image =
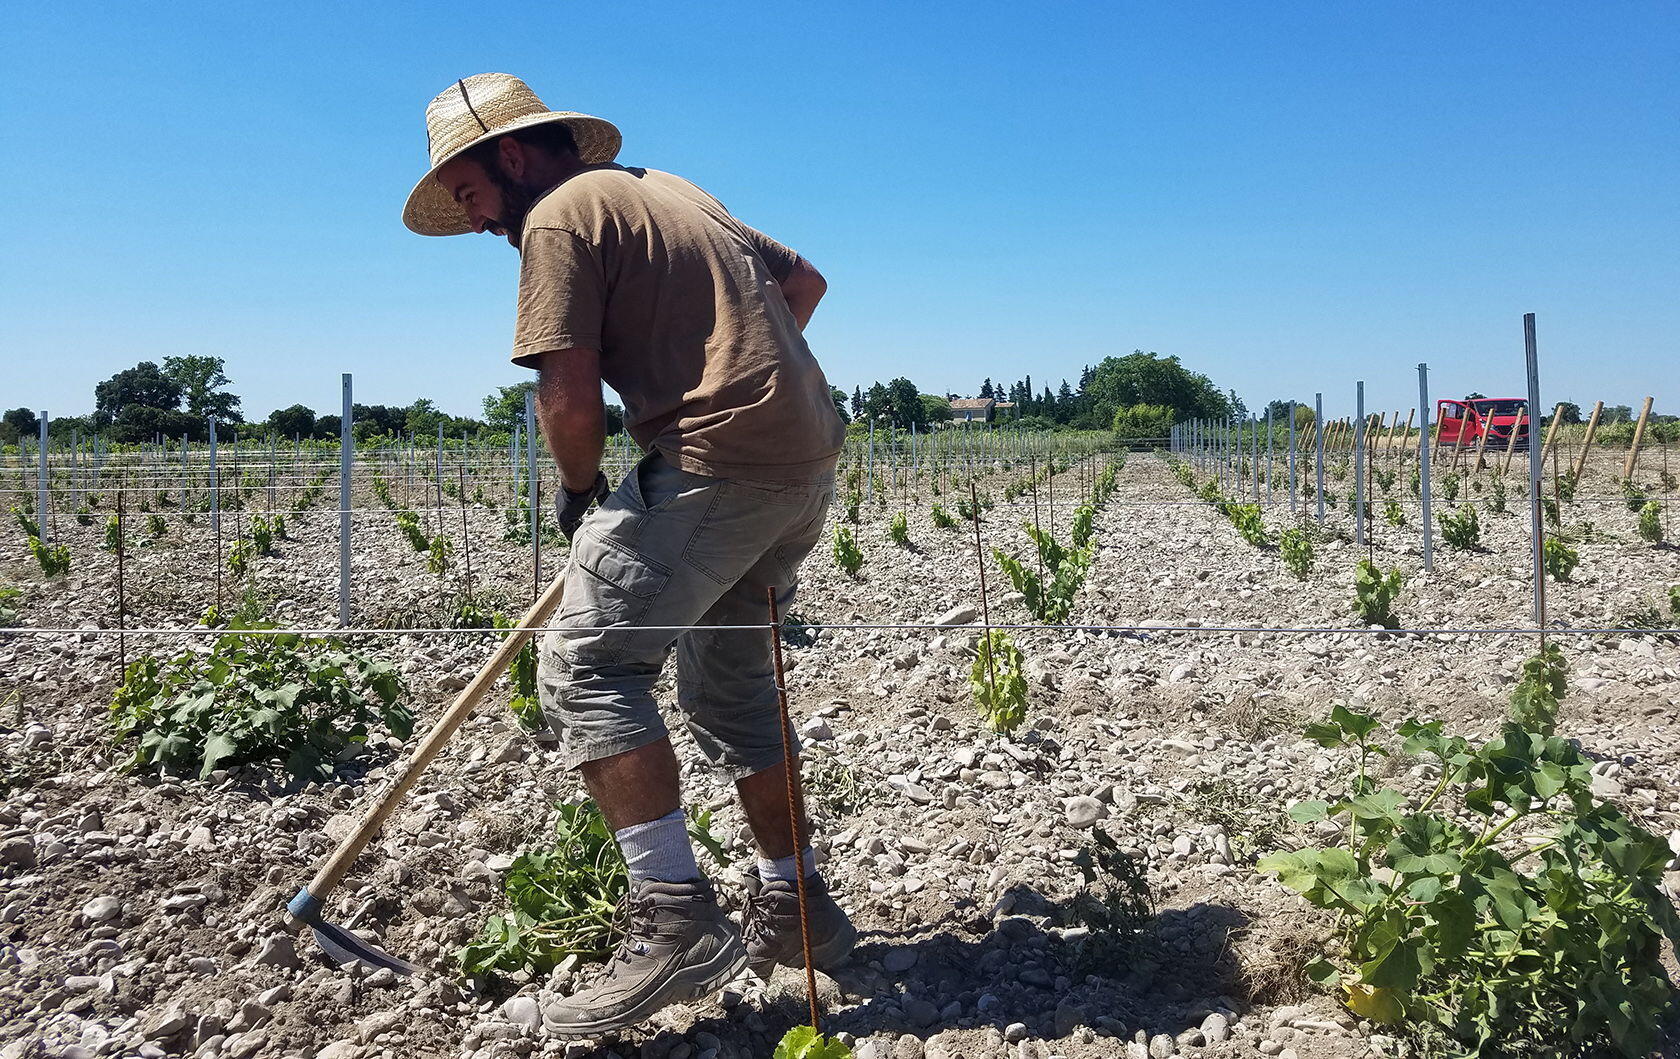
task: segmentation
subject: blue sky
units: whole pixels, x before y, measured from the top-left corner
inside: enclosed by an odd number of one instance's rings
[[[1544,399],[1680,406],[1680,5],[1652,4],[1227,4],[535,5],[81,4],[19,7],[0,29],[0,113],[10,185],[0,224],[0,405],[87,412],[94,383],[135,362],[183,352],[222,355],[252,417],[297,401],[330,411],[341,371],[354,372],[359,401],[402,404],[426,395],[454,413],[477,413],[481,395],[527,376],[508,364],[517,255],[493,237],[418,238],[401,227],[400,206],[425,166],[424,103],[459,76],[496,69],[524,77],[550,106],[607,116],[625,133],[621,161],[679,172],[815,262],[831,283],[808,337],[833,382],[844,387],[905,373],[926,390],[973,393],[983,377],[1056,381],[1105,356],[1139,348],[1174,354],[1255,404],[1324,391],[1329,412],[1348,412],[1360,378],[1374,410],[1415,404],[1415,363],[1428,360],[1436,394],[1523,392],[1521,313],[1538,312]]]

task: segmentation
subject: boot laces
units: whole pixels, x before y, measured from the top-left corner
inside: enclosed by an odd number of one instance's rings
[[[627,963],[640,953],[646,936],[652,933],[651,915],[654,909],[654,900],[631,891],[622,896],[615,910],[612,929],[620,938],[618,947],[608,964],[609,968],[621,961]]]
[[[750,888],[746,892],[742,915],[742,934],[748,938],[760,940],[773,939],[778,934],[776,909],[782,898],[771,890],[769,884],[761,879],[756,892]]]

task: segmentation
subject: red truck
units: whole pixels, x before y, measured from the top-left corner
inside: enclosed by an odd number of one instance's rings
[[[1438,444],[1442,446],[1475,446],[1485,434],[1487,451],[1500,452],[1510,446],[1522,451],[1528,447],[1530,421],[1525,400],[1513,398],[1477,398],[1464,400],[1439,399],[1437,407]]]

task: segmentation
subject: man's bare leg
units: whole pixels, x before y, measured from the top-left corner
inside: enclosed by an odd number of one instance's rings
[[[785,763],[778,764],[737,781],[737,790],[762,857],[768,860],[778,860],[795,854],[791,832]],[[810,830],[800,802],[800,834],[806,845],[810,844]],[[794,759],[794,768],[798,767],[797,755]]]
[[[624,753],[583,763],[579,769],[591,796],[601,810],[609,827],[616,832],[635,825],[657,820],[680,807],[679,766],[668,737]]]

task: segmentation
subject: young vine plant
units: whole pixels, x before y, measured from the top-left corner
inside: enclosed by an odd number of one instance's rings
[[[1313,544],[1306,531],[1298,528],[1292,528],[1281,532],[1279,539],[1279,548],[1282,559],[1286,567],[1298,580],[1306,581],[1312,572],[1315,556]]]
[[[859,547],[851,530],[845,525],[837,525],[835,529],[832,548],[832,554],[836,565],[850,577],[855,579],[864,564],[864,556]]]
[[[1364,623],[1392,629],[1400,625],[1393,608],[1403,584],[1403,578],[1398,568],[1385,573],[1369,560],[1360,560],[1356,569],[1355,582],[1355,611]]]
[[[1021,653],[1007,633],[1002,630],[990,630],[980,639],[970,674],[970,682],[976,707],[989,727],[1001,734],[1010,734],[1025,720],[1027,709],[1027,684],[1024,673],[1024,662]]]
[[[1567,667],[1556,645],[1524,663],[1508,721],[1497,738],[1480,745],[1445,732],[1441,721],[1408,720],[1397,729],[1402,754],[1428,759],[1439,779],[1421,799],[1377,784],[1369,766],[1394,752],[1381,739],[1379,720],[1337,705],[1328,722],[1308,726],[1308,739],[1351,754],[1356,768],[1343,798],[1298,802],[1289,814],[1304,824],[1338,823],[1345,842],[1269,855],[1259,865],[1314,905],[1336,913],[1337,945],[1305,968],[1310,979],[1334,991],[1351,1011],[1408,1038],[1417,1053],[1485,1056],[1496,1059],[1547,1054],[1644,1056],[1656,1044],[1674,992],[1659,955],[1662,946],[1680,944],[1680,918],[1660,887],[1671,852],[1666,841],[1593,794],[1591,762],[1573,741],[1552,734]]]

